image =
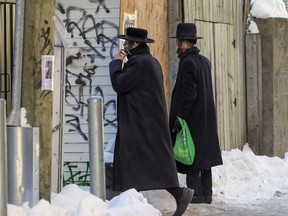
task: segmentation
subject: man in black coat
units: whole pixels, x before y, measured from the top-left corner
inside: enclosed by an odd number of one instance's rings
[[[185,165],[176,161],[178,173],[187,174],[186,179],[187,186],[194,189],[194,196],[191,203],[212,203],[212,178],[211,167],[223,164],[219,144],[216,116],[213,95],[211,72],[211,62],[204,56],[199,54],[200,50],[195,45],[197,40],[203,37],[197,37],[197,32],[195,24],[191,23],[180,23],[177,27],[176,38],[178,59],[180,59],[178,72],[176,81],[172,95],[169,121],[170,125],[170,130],[173,144],[175,142],[176,134],[180,130],[177,116],[185,120],[189,127],[195,146],[195,158],[192,165]]]
[[[177,205],[175,216],[182,215],[186,210],[193,196],[193,190],[179,187],[176,165],[173,155],[172,144],[170,135],[164,95],[162,70],[158,60],[151,55],[147,43],[151,43],[155,41],[147,37],[147,30],[138,28],[127,28],[126,35],[118,35],[119,38],[125,39],[124,50],[119,50],[115,60],[112,61],[109,66],[112,86],[117,93],[117,112],[118,128],[116,138],[114,156],[114,166],[113,189],[117,191],[123,191],[132,188],[140,191],[142,190],[165,189],[172,194],[175,198]],[[128,60],[122,68],[122,62],[127,54]]]

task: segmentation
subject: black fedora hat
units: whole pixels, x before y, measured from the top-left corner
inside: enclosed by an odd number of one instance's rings
[[[176,36],[170,38],[187,39],[203,39],[203,37],[197,37],[197,29],[195,24],[193,23],[179,23],[177,26]]]
[[[153,39],[147,38],[148,33],[146,29],[136,28],[132,27],[128,27],[126,31],[126,35],[118,35],[118,38],[123,39],[130,41],[140,42],[149,43],[154,43],[155,41]]]

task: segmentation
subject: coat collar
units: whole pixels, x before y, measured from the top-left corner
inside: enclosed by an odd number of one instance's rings
[[[141,53],[145,53],[150,54],[150,50],[148,46],[146,44],[142,44],[142,45],[136,47],[130,50],[130,54],[127,55],[127,57],[128,59],[134,55],[137,54]]]
[[[182,53],[178,55],[178,58],[181,59],[191,53],[192,54],[197,54],[201,51],[196,47],[195,46],[193,47],[192,47],[188,49],[187,49]]]

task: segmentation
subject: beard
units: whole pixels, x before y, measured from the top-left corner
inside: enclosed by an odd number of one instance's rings
[[[180,48],[178,46],[176,52],[178,55],[182,53],[184,51]]]
[[[124,45],[124,50],[127,54],[131,54],[130,51],[132,48],[132,44],[130,43],[126,43],[128,44]]]

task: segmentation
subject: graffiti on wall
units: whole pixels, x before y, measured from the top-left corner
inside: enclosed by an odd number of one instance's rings
[[[67,167],[69,171],[67,177],[68,178],[63,177],[63,184],[64,186],[70,184],[76,184],[82,186],[90,186],[90,181],[89,179],[90,175],[89,166],[89,162],[86,162],[86,166],[85,171],[79,171],[77,163],[68,162],[64,162],[64,167]]]
[[[83,171],[79,171],[78,167],[79,163],[67,162],[63,165],[69,170],[65,174],[63,178],[63,186],[65,186],[69,184],[76,184],[80,186],[90,186],[90,166],[89,162],[86,162],[81,165],[84,166]],[[105,163],[105,174],[103,172],[103,175],[105,175],[105,184],[106,188],[110,188],[112,187],[113,177],[113,164],[111,163]]]
[[[92,58],[96,58],[105,59],[105,57],[101,52],[105,52],[107,47],[110,47],[110,57],[113,58],[113,52],[114,48],[118,46],[117,39],[117,35],[112,38],[108,37],[105,33],[105,29],[109,28],[113,28],[116,30],[118,35],[118,26],[110,21],[106,20],[97,20],[97,9],[95,14],[89,14],[87,10],[85,9],[73,6],[70,6],[65,10],[61,4],[58,4],[57,8],[61,13],[66,15],[66,19],[62,21],[65,23],[66,31],[71,34],[71,38],[74,38],[76,34],[82,38],[84,42],[84,44],[88,46],[90,50],[92,50],[94,54],[88,56]],[[97,44],[101,44],[101,49],[94,48],[92,40],[96,40]],[[81,17],[77,20],[71,18],[73,13],[77,14],[81,13]],[[94,37],[87,37],[87,34],[91,32],[94,34]],[[78,46],[75,41],[73,45]],[[91,21],[93,24],[92,26],[90,25]],[[105,1],[100,1],[103,2]]]
[[[118,26],[108,20],[98,18],[97,14],[102,10],[106,13],[110,13],[110,9],[106,5],[105,0],[89,0],[89,2],[95,4],[95,11],[92,12],[80,7],[74,6],[67,6],[66,8],[60,3],[57,4],[57,9],[65,18],[62,20],[65,25],[66,31],[70,36],[74,48],[78,48],[78,53],[71,55],[66,56],[65,96],[65,103],[73,110],[72,114],[65,114],[66,122],[70,128],[67,132],[75,132],[81,136],[84,141],[88,141],[88,138],[81,126],[81,122],[86,121],[84,113],[87,113],[88,106],[87,101],[87,92],[85,98],[85,89],[88,89],[88,95],[98,95],[102,96],[104,104],[104,127],[109,125],[115,128],[117,127],[116,110],[116,100],[112,99],[107,102],[104,97],[105,93],[101,87],[101,82],[99,86],[92,82],[94,81],[97,74],[98,67],[97,62],[106,60],[106,58],[113,59],[114,52],[118,46],[118,41],[117,37],[118,33]],[[113,110],[113,116],[107,114],[108,107]],[[112,29],[116,34],[112,36],[107,32]],[[85,48],[79,46],[79,41],[84,44]],[[82,63],[81,69],[77,63],[81,61]],[[108,58],[105,53],[110,53]],[[72,69],[77,65],[77,70]]]
[[[34,56],[31,58],[32,62],[31,67],[32,65],[33,76],[34,82],[33,82],[35,90],[36,89],[40,89],[42,85],[42,76],[41,69],[42,55],[51,55],[53,47],[53,44],[51,40],[51,36],[50,32],[51,30],[49,22],[45,19],[40,29],[39,35],[41,40],[40,45],[40,49],[39,54],[41,55],[37,55],[37,57]],[[47,91],[45,90],[41,92],[41,100],[44,100],[47,95],[51,93],[51,91]]]

